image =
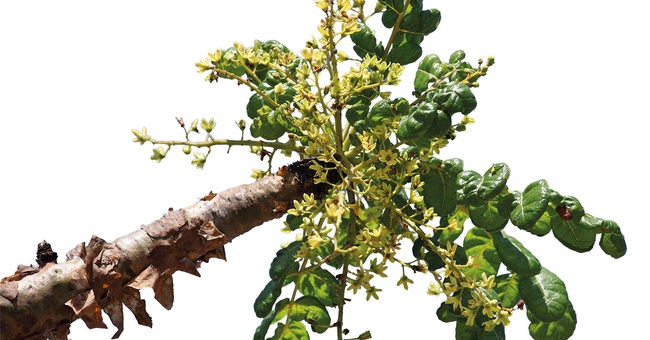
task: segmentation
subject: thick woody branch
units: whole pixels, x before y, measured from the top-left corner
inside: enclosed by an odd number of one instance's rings
[[[23,266],[15,275],[4,278],[0,284],[0,339],[67,339],[70,323],[81,318],[89,328],[107,328],[102,319],[103,310],[118,329],[113,338],[118,338],[123,329],[123,305],[131,310],[140,324],[151,326],[151,318],[146,311],[144,301],[140,299],[139,288],[153,287],[156,300],[169,310],[173,303],[173,273],[179,270],[199,276],[197,269],[201,263],[213,258],[225,259],[224,245],[240,235],[265,222],[282,216],[294,200],[300,200],[305,193],[321,197],[328,191],[326,186],[313,184],[313,171],[309,169],[310,161],[299,161],[251,184],[235,187],[215,195],[210,195],[190,206],[176,211],[169,211],[161,218],[109,243],[94,235],[87,244],[82,243],[67,253],[67,261],[61,264],[49,263],[40,269]]]

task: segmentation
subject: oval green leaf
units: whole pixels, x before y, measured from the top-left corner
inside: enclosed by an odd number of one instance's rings
[[[269,282],[255,300],[254,305],[254,311],[257,317],[262,318],[268,315],[271,311],[278,297],[280,296],[282,287],[282,281],[276,281],[274,280]]]
[[[495,232],[504,228],[508,224],[508,219],[501,216],[498,211],[498,201],[492,200],[481,205],[469,207],[469,215],[472,222],[475,226],[490,232]]]
[[[527,277],[520,277],[519,289],[522,299],[524,300],[529,311],[538,319],[545,322],[551,322],[558,321],[564,316],[568,302],[568,295],[563,281],[553,273],[543,267],[538,275]]]
[[[586,215],[578,221],[574,219],[568,220],[564,220],[557,214],[552,214],[550,221],[554,236],[566,247],[577,252],[586,252],[591,250],[595,244],[596,236],[596,225],[598,222],[596,219],[590,218]]]
[[[477,194],[478,188],[482,180],[482,178],[480,174],[472,170],[467,170],[459,174],[458,179],[458,200],[460,204],[471,205],[478,205],[482,203],[479,199]]]
[[[557,213],[555,209],[550,205],[548,205],[546,211],[542,215],[537,221],[532,228],[528,229],[527,231],[537,236],[544,236],[549,233],[552,229],[550,222],[552,216]]]
[[[546,210],[548,205],[550,189],[546,180],[539,180],[528,185],[523,193],[515,192],[514,191],[515,199],[513,203],[514,207],[510,215],[510,219],[514,225],[524,230],[527,230],[533,227]]]
[[[471,228],[465,237],[463,246],[468,257],[470,256],[473,258],[473,262],[472,266],[465,267],[462,271],[471,278],[479,278],[483,272],[488,276],[497,274],[501,261],[497,253],[491,236],[485,231],[479,228]]]
[[[538,274],[541,270],[541,265],[538,259],[515,238],[502,232],[492,233],[495,248],[502,262],[509,270],[522,276],[533,276]]]
[[[450,159],[445,161],[441,165],[421,176],[424,183],[423,188],[424,203],[428,207],[432,207],[437,215],[446,215],[452,213],[456,208],[457,203],[456,184],[457,178],[463,167],[463,161],[459,159]]]
[[[627,250],[625,239],[623,235],[619,233],[604,233],[601,237],[599,245],[604,252],[614,258],[619,258],[625,255]]]
[[[300,248],[302,243],[301,241],[294,241],[285,248],[281,249],[277,252],[275,257],[271,264],[269,274],[272,280],[278,281],[282,281],[289,273],[295,272],[298,268],[296,260],[294,256]]]
[[[329,329],[331,321],[329,314],[321,302],[313,296],[303,296],[291,303],[288,299],[280,301],[276,306],[276,314],[274,320],[276,322],[282,319],[290,312],[290,319],[297,321],[305,321],[311,324],[313,332],[322,333]]]
[[[482,180],[477,189],[477,196],[479,200],[486,201],[490,200],[500,194],[505,189],[507,181],[510,175],[510,169],[505,163],[497,163],[492,166],[483,176]]]
[[[273,336],[269,340],[300,340],[309,339],[309,335],[305,327],[301,322],[293,320],[289,320],[288,324],[278,323],[276,330]]]
[[[544,322],[535,317],[530,311],[527,311],[527,317],[531,322],[529,326],[529,333],[534,340],[547,340],[551,339],[556,340],[564,340],[569,339],[574,332],[577,324],[577,320],[576,313],[570,301],[569,301],[565,312],[562,318],[553,322]]]
[[[496,277],[495,281],[496,285],[494,288],[494,290],[498,295],[499,300],[505,308],[512,308],[518,303],[521,298],[519,292],[519,276],[515,274],[503,274]]]
[[[334,306],[337,295],[337,288],[338,282],[333,274],[326,270],[320,267],[302,273],[298,282],[298,289],[302,294],[312,296],[318,299],[324,306]]]

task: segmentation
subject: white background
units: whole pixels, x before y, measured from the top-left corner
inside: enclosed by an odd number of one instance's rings
[[[278,39],[296,52],[315,33],[321,13],[309,0],[279,0],[275,1],[188,1],[180,2],[128,1],[96,2],[85,1],[0,3],[0,276],[11,275],[19,263],[34,263],[37,242],[48,240],[64,261],[66,251],[95,234],[110,241],[162,216],[168,207],[180,208],[191,204],[211,190],[217,192],[238,184],[251,182],[250,169],[266,166],[245,149],[214,149],[204,170],[196,170],[178,148],[159,165],[149,159],[152,147],[132,143],[131,129],[146,126],[155,139],[183,139],[174,117],[181,116],[188,122],[200,117],[215,117],[218,122],[217,136],[237,138],[239,133],[233,122],[244,117],[249,91],[225,80],[211,85],[195,72],[194,63],[218,47],[227,48],[236,40],[250,46],[254,39]],[[648,231],[647,210],[648,84],[650,60],[647,47],[649,29],[644,1],[464,1],[430,1],[424,6],[440,8],[443,18],[439,29],[424,41],[425,54],[437,52],[444,60],[454,50],[464,48],[470,61],[493,54],[497,62],[475,92],[480,106],[471,115],[478,121],[443,151],[441,158],[462,157],[466,168],[482,172],[498,161],[511,165],[510,188],[519,189],[543,177],[561,194],[577,196],[591,214],[618,222],[627,238],[628,255],[615,261],[597,247],[583,255],[568,250],[551,236],[539,239],[509,226],[505,231],[521,240],[541,261],[543,265],[564,279],[579,320],[573,339],[612,339],[645,331]],[[201,268],[201,279],[180,272],[174,276],[176,298],[172,311],[165,311],[153,298],[150,289],[144,292],[154,324],[153,329],[138,326],[128,312],[126,328],[120,339],[167,338],[250,339],[259,321],[251,310],[254,299],[268,280],[268,266],[280,244],[292,238],[280,232],[280,219],[257,228],[226,246],[228,262],[214,260]],[[379,301],[365,302],[365,293],[354,296],[346,308],[346,326],[353,336],[370,329],[374,339],[453,339],[453,325],[439,322],[434,314],[442,299],[425,295],[430,276],[414,276],[416,283],[408,292],[396,287],[397,275],[374,283],[384,290]],[[109,339],[115,331],[107,317],[108,330],[86,330],[82,321],[74,322],[70,339]],[[510,339],[528,339],[526,314],[519,312],[506,332]],[[408,93],[412,82],[405,79],[403,93]],[[334,339],[333,332],[313,338]]]

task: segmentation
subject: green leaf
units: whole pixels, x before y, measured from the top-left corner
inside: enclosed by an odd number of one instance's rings
[[[431,92],[429,97],[431,101],[440,104],[443,110],[450,115],[454,113],[459,112],[465,115],[469,114],[476,108],[477,104],[476,98],[467,85],[454,83],[447,86],[439,92]]]
[[[334,253],[334,242],[330,241],[315,249],[315,253],[322,258],[325,258]],[[334,268],[340,269],[343,265],[344,257],[342,256],[338,256],[329,259],[326,264]]]
[[[436,235],[439,235],[440,244],[445,244],[448,242],[453,243],[462,233],[464,229],[464,225],[469,216],[467,209],[463,206],[456,206],[455,210],[451,215],[441,217],[440,223],[440,227],[443,228],[447,227],[451,223],[456,223],[455,230],[446,229],[440,232],[436,232]]]
[[[434,168],[421,176],[423,183],[423,201],[427,207],[432,207],[437,215],[446,215],[453,212],[456,208],[457,202],[457,193],[456,183],[458,175],[462,170],[464,162],[460,159],[455,158],[444,161],[441,165]]]
[[[501,230],[507,225],[508,219],[501,216],[498,211],[499,199],[500,196],[481,205],[469,207],[469,215],[473,224],[478,227],[490,232],[495,232]]]
[[[269,282],[255,300],[254,305],[254,310],[257,317],[262,318],[268,315],[271,311],[278,297],[280,296],[282,287],[282,280],[278,281],[274,280]]]
[[[551,216],[556,214],[555,210],[550,204],[542,215],[537,221],[532,228],[528,229],[527,231],[537,236],[544,236],[549,233],[552,229],[550,222],[551,220]]]
[[[346,111],[346,119],[352,124],[353,124],[358,133],[368,129],[365,121],[367,117],[369,110],[371,100],[365,97],[356,95],[351,97],[348,107]]]
[[[577,252],[586,252],[591,250],[595,244],[596,234],[597,220],[586,215],[579,220],[572,219],[570,220],[565,220],[557,214],[552,214],[550,221],[554,236],[566,247]]]
[[[302,340],[309,339],[309,335],[303,323],[293,320],[289,320],[288,324],[278,323],[276,331],[271,340]]]
[[[529,277],[521,277],[519,284],[520,295],[525,302],[528,310],[538,319],[545,322],[552,322],[560,320],[565,315],[566,307],[569,302],[566,288],[562,280],[553,273],[543,267],[539,274]]]
[[[494,288],[494,290],[498,295],[499,300],[505,308],[512,308],[518,303],[521,298],[519,292],[519,275],[515,274],[503,274],[496,277],[495,281],[496,285]]]
[[[419,64],[416,73],[414,81],[414,88],[417,93],[421,93],[427,89],[430,82],[435,81],[438,77],[433,73],[434,65],[438,65],[441,63],[440,59],[437,55],[433,54],[429,54],[422,59]]]
[[[301,217],[290,214],[287,214],[286,216],[285,225],[290,228],[289,229],[293,231],[296,230],[301,227],[301,226],[303,222]]]
[[[472,170],[467,170],[459,174],[458,179],[458,200],[460,204],[471,205],[478,205],[483,203],[478,197],[478,189],[481,183],[482,179],[480,174]]]
[[[505,339],[505,328],[502,323],[498,325],[491,331],[485,331],[481,325],[475,324],[471,326],[466,325],[464,320],[456,322],[456,335],[455,340],[501,340]]]
[[[465,237],[463,246],[468,257],[471,256],[473,259],[473,263],[471,267],[465,267],[462,271],[471,278],[479,278],[483,272],[488,276],[497,274],[501,261],[494,246],[493,240],[487,232],[479,228],[471,228]]]
[[[546,180],[539,180],[528,185],[523,193],[514,192],[515,199],[513,203],[514,207],[511,213],[510,218],[514,225],[524,230],[532,228],[545,212],[547,208],[549,200],[550,189]]]
[[[435,31],[440,23],[441,17],[441,13],[436,9],[431,9],[422,11],[422,6],[421,2],[414,1],[411,2],[412,8],[404,17],[400,25],[401,30],[413,35],[420,36],[419,42],[422,42],[423,37]]]
[[[530,321],[529,329],[529,333],[534,340],[564,340],[569,339],[574,332],[577,324],[577,319],[575,311],[570,301],[569,300],[564,315],[559,320],[551,322],[544,322],[535,317],[535,315],[529,311],[527,311],[527,316]]]
[[[419,43],[408,40],[408,37],[402,33],[398,33],[396,38],[397,46],[395,43],[386,58],[386,61],[393,63],[398,63],[402,65],[406,65],[412,63],[416,61],[421,57],[422,53],[422,49],[419,44]]]
[[[291,303],[287,299],[279,302],[276,306],[276,315],[274,319],[276,322],[282,319],[290,312],[290,320],[305,321],[311,324],[313,332],[321,333],[325,332],[329,327],[331,320],[328,312],[323,304],[319,300],[312,296],[303,296]]]
[[[312,270],[308,270],[301,275],[297,285],[299,291],[304,295],[309,295],[318,299],[323,305],[328,306],[334,305],[338,294],[337,293],[338,282],[333,274],[322,268],[319,267]]]
[[[212,62],[215,68],[224,70],[233,74],[240,77],[245,74],[245,68],[241,64],[239,60],[239,55],[234,47],[227,48],[229,49],[222,50],[222,59],[218,62]],[[221,77],[228,79],[235,79],[225,74],[220,74],[220,78]]]
[[[523,276],[533,276],[538,274],[541,270],[541,265],[538,259],[515,238],[502,232],[497,232],[492,234],[496,250],[502,262],[510,271]]]
[[[436,30],[440,22],[441,16],[439,11],[435,9],[422,10],[422,1],[411,1],[409,8],[404,8],[404,1],[397,0],[395,1],[379,1],[387,7],[381,19],[385,27],[392,28],[396,32],[393,44],[393,48],[387,57],[387,61],[399,63],[403,65],[416,61],[421,56],[421,44],[425,36]],[[398,18],[402,15],[402,19],[397,27],[396,25]]]
[[[461,316],[458,312],[453,310],[453,305],[442,302],[439,308],[437,309],[436,314],[439,320],[443,322],[453,322],[461,320],[464,322],[466,318]]]
[[[496,163],[483,175],[482,181],[477,189],[476,193],[479,200],[483,201],[487,201],[497,196],[505,189],[507,181],[510,175],[510,169],[505,163]]]
[[[378,48],[376,39],[371,29],[366,25],[362,23],[359,23],[360,30],[350,35],[352,41],[354,44],[353,49],[358,56],[362,58],[369,54],[372,55],[376,55],[377,49]]]
[[[466,56],[464,51],[462,50],[458,50],[456,51],[450,55],[449,62],[449,63],[454,64],[463,60],[465,57]]]
[[[380,3],[387,7],[382,16],[382,22],[386,28],[392,28],[395,24],[399,13],[401,13],[404,9],[404,0],[379,0]]]
[[[269,140],[275,140],[279,138],[287,132],[285,125],[282,121],[277,119],[281,117],[282,113],[274,110],[268,114],[254,118],[250,128],[251,135],[256,138],[260,137]]]
[[[557,209],[558,215],[562,209],[566,209],[567,213],[572,219],[579,220],[585,215],[585,211],[582,205],[576,197],[570,196],[564,196],[560,204]]]
[[[382,100],[378,102],[372,107],[367,115],[367,126],[372,127],[383,124],[386,122],[391,120],[396,117],[405,115],[408,111],[410,106],[407,100],[403,98],[397,98],[393,100]]]
[[[614,258],[619,258],[625,255],[627,250],[625,239],[623,235],[619,233],[605,233],[601,235],[599,245],[604,252]]]
[[[295,89],[285,83],[279,83],[275,86],[268,83],[263,83],[258,87],[265,95],[273,101],[273,103],[258,93],[254,94],[250,97],[246,107],[247,116],[253,119],[250,129],[252,136],[256,138],[261,137],[268,140],[275,140],[289,130],[291,124],[286,120],[286,109],[277,105],[279,105],[291,103],[296,93]]]
[[[253,340],[264,340],[268,331],[269,327],[274,323],[275,315],[276,314],[275,310],[271,310],[269,314],[265,317],[264,318],[258,327],[257,327],[253,337]],[[287,300],[288,302],[288,299],[284,299]]]
[[[451,127],[451,116],[439,109],[438,103],[422,102],[415,106],[411,107],[407,115],[403,116],[398,125],[397,132],[397,136],[400,140],[405,141],[409,144],[429,147],[432,139],[445,136]]]
[[[271,264],[269,275],[272,280],[281,281],[290,273],[294,272],[298,269],[298,265],[294,256],[300,248],[303,242],[300,241],[294,241],[285,248],[281,249],[277,252],[275,257]]]

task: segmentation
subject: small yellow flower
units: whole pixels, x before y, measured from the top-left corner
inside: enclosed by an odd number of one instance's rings
[[[370,298],[371,297],[373,297],[378,300],[379,298],[377,293],[382,291],[382,289],[377,288],[374,286],[373,286],[366,290],[367,295],[366,298],[367,302]]]
[[[437,282],[433,281],[434,282],[431,282],[427,289],[427,294],[429,295],[433,295],[437,296],[441,294],[442,292],[442,290],[440,286]]]
[[[216,50],[214,54],[212,53],[208,53],[209,59],[212,62],[216,63],[220,62],[222,55],[222,51],[220,50]]]
[[[476,309],[464,309],[461,313],[461,315],[467,317],[467,320],[465,324],[468,326],[472,326],[474,325],[476,314],[477,316]]]
[[[387,275],[384,271],[389,267],[386,266],[384,261],[378,264],[377,262],[378,258],[373,258],[370,263],[370,271],[371,271],[382,277],[387,277]]]
[[[408,284],[411,283],[411,284],[415,282],[409,278],[405,275],[402,275],[398,282],[397,283],[398,287],[399,285],[403,285],[405,290],[408,290]]]
[[[324,11],[326,11],[327,10],[329,5],[329,1],[325,0],[319,0],[315,3],[317,7]]]
[[[307,240],[307,242],[312,250],[318,248],[328,242],[322,238],[318,232],[314,231],[314,234],[309,236]]]
[[[384,150],[380,150],[379,153],[379,159],[382,163],[383,162],[389,166],[395,165],[397,162],[397,154],[392,151]]]
[[[198,62],[195,63],[195,66],[198,68],[197,73],[201,73],[211,69],[213,67],[209,61],[208,59],[203,59]]]
[[[373,136],[369,135],[367,131],[364,131],[360,137],[361,143],[363,148],[368,151],[372,151],[375,149],[376,145],[375,141]]]
[[[460,295],[456,295],[454,296],[449,296],[445,302],[445,304],[452,304],[452,306],[454,310],[458,309],[461,305],[461,297]]]

